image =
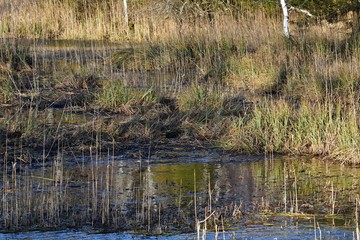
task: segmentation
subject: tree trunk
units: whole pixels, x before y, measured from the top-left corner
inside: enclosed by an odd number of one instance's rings
[[[289,17],[288,10],[285,0],[280,0],[281,6],[282,6],[283,14],[283,28],[285,36],[289,39],[290,38],[289,27],[288,28]]]
[[[129,23],[128,13],[127,0],[123,0],[124,12],[124,20],[127,27]]]

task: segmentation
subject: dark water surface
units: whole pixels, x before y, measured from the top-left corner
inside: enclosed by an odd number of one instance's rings
[[[206,238],[247,239],[314,239],[315,234],[326,239],[351,239],[355,233],[355,200],[359,193],[360,169],[317,160],[236,156],[209,149],[194,149],[190,147],[169,146],[149,148],[147,157],[136,153],[130,153],[119,156],[105,155],[107,156],[94,155],[79,157],[58,156],[54,162],[7,167],[2,175],[1,223],[3,234],[0,238],[35,239],[73,239],[77,238],[88,239],[197,239],[195,219],[202,220],[212,213],[206,231],[203,223],[199,227],[200,239],[206,233]],[[59,231],[27,231],[53,229],[64,229]],[[13,234],[4,233],[8,231],[21,231]]]
[[[95,239],[93,240],[102,239],[106,240],[109,239],[122,239],[126,240],[131,239],[137,240],[146,239],[168,239],[172,240],[191,239],[195,239],[197,238],[196,234],[183,234],[164,236],[152,236],[138,235],[127,233],[92,234],[78,231],[68,230],[62,230],[64,231],[42,232],[37,231],[12,234],[0,234],[0,238],[5,239],[57,239]],[[211,232],[206,234],[206,239],[230,239],[292,239],[296,240],[307,239],[314,239],[315,234],[313,229],[304,227],[267,227],[261,226],[256,228],[244,230],[238,230],[224,233],[220,233],[217,235]],[[326,227],[317,232],[318,239],[353,239],[354,235],[356,237],[352,231],[345,229],[339,229]]]

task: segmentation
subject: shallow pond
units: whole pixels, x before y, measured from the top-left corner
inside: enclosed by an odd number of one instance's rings
[[[311,159],[250,157],[246,156],[235,156],[211,149],[194,149],[189,146],[159,146],[146,149],[141,152],[129,152],[120,156],[113,156],[110,149],[107,155],[97,155],[95,150],[81,157],[70,157],[60,153],[53,162],[22,165],[4,166],[2,177],[1,221],[2,238],[39,239],[79,238],[88,239],[140,239],[149,238],[178,239],[211,238],[242,239],[246,238],[257,239],[302,239],[318,237],[340,239],[356,237],[355,204],[359,192],[360,170],[327,162]]]

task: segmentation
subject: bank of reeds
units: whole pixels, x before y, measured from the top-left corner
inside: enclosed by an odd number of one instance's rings
[[[226,25],[234,28],[233,21],[244,16],[254,17],[253,13],[254,9],[262,8],[262,5],[253,5],[251,10],[248,3],[237,4],[229,3],[218,4],[215,2],[201,6],[194,2],[168,1],[128,1],[128,21],[125,16],[123,1],[86,1],[70,0],[22,1],[14,1],[10,2],[2,0],[2,4],[0,31],[2,37],[25,38],[75,39],[109,40],[153,41],[178,38],[191,34],[196,36],[204,32],[210,32],[216,36],[219,32],[211,29],[223,21],[230,24]],[[267,7],[267,15],[275,15],[273,7]],[[241,28],[251,26],[257,28],[257,24],[244,25],[235,28]],[[230,28],[226,29],[231,32]]]
[[[95,1],[86,6],[77,1],[37,1],[31,3],[24,1],[17,4],[4,3],[0,31],[4,37],[52,38],[57,39],[106,39],[136,42],[141,42],[108,55],[99,61],[92,49],[93,59],[97,59],[91,69],[109,69],[111,80],[107,81],[106,72],[93,71],[88,75],[89,61],[68,59],[60,64],[69,66],[41,71],[51,79],[48,88],[71,90],[71,95],[84,89],[83,94],[91,97],[82,96],[82,104],[99,110],[133,115],[145,113],[157,104],[168,104],[173,116],[180,115],[183,122],[175,121],[182,127],[195,132],[194,136],[206,136],[206,140],[221,142],[226,148],[253,153],[269,152],[319,155],[357,164],[359,160],[359,147],[360,56],[360,42],[358,37],[344,33],[325,24],[309,23],[309,27],[295,28],[296,24],[292,24],[293,40],[289,41],[283,38],[280,15],[275,14],[279,9],[257,8],[250,11],[223,8],[208,12],[198,8],[194,13],[188,7],[180,16],[176,6],[159,3],[149,8],[150,3],[132,3],[129,9],[131,14],[129,24],[124,24],[122,2]],[[21,56],[28,56],[15,48],[12,52],[12,57],[5,51],[2,55],[0,87],[0,103],[10,102],[19,88],[24,66],[30,66],[29,60]],[[150,82],[144,77],[156,73],[171,76],[158,82]],[[73,63],[81,74],[56,72],[56,69],[73,69]],[[60,61],[53,57],[46,66],[53,66]],[[77,105],[70,100],[65,99],[69,105]],[[31,89],[37,83],[30,81]],[[129,81],[131,75],[139,75]],[[161,100],[161,96],[166,96],[166,101]],[[112,74],[119,71],[122,76]],[[50,102],[58,97],[52,96]]]
[[[126,23],[122,2],[118,1],[85,1],[48,0],[44,1],[1,1],[2,8],[1,17],[0,31],[3,37],[26,38],[76,39],[94,39],[98,40],[107,39],[125,40],[129,38],[131,33],[131,38],[140,40],[149,38],[152,31],[152,23],[162,19],[148,14],[153,8],[159,9],[153,6],[155,2],[147,3],[136,2],[129,5],[129,13],[130,21]],[[155,24],[160,29],[164,22],[161,20],[161,24]]]
[[[251,153],[255,152],[280,153],[287,153],[300,155],[307,154],[322,156],[340,160],[345,163],[359,163],[359,146],[360,142],[359,133],[359,128],[355,108],[360,106],[352,106],[344,108],[344,105],[340,102],[336,104],[328,103],[323,104],[315,103],[303,102],[296,106],[290,104],[283,100],[270,101],[265,99],[264,101],[256,105],[253,112],[249,116],[245,116],[237,118],[233,121],[228,133],[224,138],[225,145],[230,148]]]

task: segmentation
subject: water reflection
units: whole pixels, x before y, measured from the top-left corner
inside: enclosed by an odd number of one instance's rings
[[[95,234],[84,231],[62,230],[64,231],[49,231],[41,232],[37,231],[11,234],[0,234],[0,238],[7,239],[42,239],[46,240],[53,239],[88,239],[97,240],[116,239],[127,240],[156,239],[173,240],[196,239],[196,234],[181,234],[162,236],[152,236],[128,233],[100,233]],[[315,234],[313,228],[303,227],[272,227],[260,226],[255,228],[243,230],[236,230],[228,231],[220,235],[219,239],[227,239],[231,240],[238,239],[285,239],[283,240],[291,239],[295,240],[297,239],[301,240],[306,239],[314,239]],[[321,237],[325,239],[353,239],[353,232],[346,229],[338,229],[326,227],[322,229]],[[216,239],[216,233],[208,233],[208,239]]]
[[[216,151],[185,152],[181,149],[170,151],[159,151],[147,159],[128,159],[123,156],[104,156],[92,155],[75,160],[58,157],[56,161],[45,166],[14,165],[12,169],[4,169],[2,183],[1,216],[2,230],[37,229],[91,226],[112,231],[123,231],[128,230],[145,231],[158,234],[169,232],[194,232],[196,219],[203,220],[212,212],[214,217],[208,227],[221,227],[221,221],[226,221],[226,227],[245,228],[249,225],[268,224],[282,224],[278,214],[293,213],[300,214],[287,223],[291,225],[300,222],[313,225],[314,216],[321,224],[355,228],[354,217],[355,199],[359,192],[359,169],[342,166],[316,160],[280,159],[268,159],[254,160],[226,155]]]

